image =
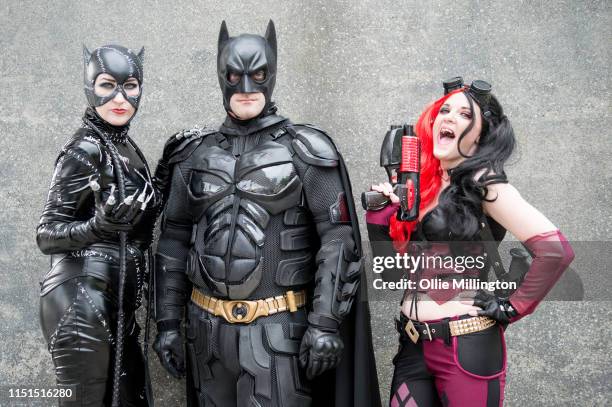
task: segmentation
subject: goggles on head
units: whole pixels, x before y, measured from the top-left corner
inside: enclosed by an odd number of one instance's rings
[[[454,77],[447,80],[443,81],[444,94],[446,95],[454,90],[465,89],[464,93],[472,98],[480,107],[485,118],[489,118],[492,114],[490,103],[491,99],[491,92],[492,88],[491,84],[483,80],[475,80],[468,86],[464,85],[463,77]]]

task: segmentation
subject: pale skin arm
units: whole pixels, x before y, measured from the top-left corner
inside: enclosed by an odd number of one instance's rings
[[[519,240],[525,241],[536,235],[557,230],[557,227],[544,215],[525,200],[520,194],[517,189],[510,184],[499,183],[488,186],[488,190],[487,199],[498,198],[491,202],[483,201],[483,208],[485,212]],[[473,305],[473,300],[460,301],[466,305]],[[477,311],[470,311],[468,315],[477,316]]]
[[[483,201],[483,208],[485,212],[519,240],[524,241],[536,235],[557,230],[556,226],[540,212],[526,201],[520,194],[517,189],[510,184],[499,183],[488,186],[488,190],[487,199],[498,198],[491,202]]]
[[[485,212],[521,241],[525,241],[536,235],[556,230],[556,226],[521,196],[517,189],[510,184],[491,184],[488,188],[487,199],[498,198],[491,202],[483,201],[483,208]],[[453,315],[468,314],[475,317],[480,308],[473,305],[473,300],[464,300],[459,302],[451,301],[440,306],[432,302],[421,306],[429,306],[429,316],[433,317]],[[398,202],[399,198],[394,194],[392,185],[386,182],[376,185],[372,185],[371,189],[382,193],[391,198],[392,202]],[[440,311],[443,307],[452,307],[452,310]],[[470,296],[474,293],[464,292],[465,296]]]

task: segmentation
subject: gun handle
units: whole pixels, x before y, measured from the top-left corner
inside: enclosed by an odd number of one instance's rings
[[[400,173],[400,178],[397,187],[397,194],[400,198],[400,209],[397,214],[397,219],[401,221],[414,221],[418,219],[419,213],[420,197],[419,192],[420,188],[419,183],[419,174],[415,172]]]
[[[361,198],[362,203],[362,207],[366,210],[376,211],[381,210],[391,203],[390,198],[381,193],[376,191],[368,191],[362,193]]]

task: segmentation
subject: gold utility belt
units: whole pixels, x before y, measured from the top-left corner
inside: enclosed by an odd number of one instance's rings
[[[215,298],[204,294],[194,287],[192,292],[191,299],[194,304],[206,311],[216,316],[224,318],[228,323],[242,323],[246,324],[250,323],[259,317],[272,315],[284,311],[296,312],[298,308],[306,305],[306,292],[303,290],[298,292],[288,291],[283,295],[256,300],[224,300]]]

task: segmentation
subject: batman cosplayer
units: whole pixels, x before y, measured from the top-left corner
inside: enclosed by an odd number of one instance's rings
[[[218,76],[228,117],[218,130],[197,129],[181,132],[170,139],[155,174],[166,183],[165,192],[167,197],[155,266],[156,318],[158,333],[154,346],[163,366],[176,378],[187,373],[188,406],[380,406],[380,401],[371,341],[368,306],[359,283],[362,269],[360,239],[348,176],[343,160],[329,136],[313,126],[294,124],[278,114],[272,99],[277,67],[276,32],[271,20],[264,37],[246,34],[230,38],[224,21],[218,40]],[[185,341],[180,331],[183,319],[185,323]]]
[[[41,284],[40,313],[41,327],[54,363],[58,388],[70,391],[59,401],[62,406],[99,406],[104,405],[147,406],[144,363],[138,340],[139,327],[135,319],[135,310],[139,307],[145,278],[146,253],[152,241],[154,224],[158,213],[159,204],[144,156],[128,135],[129,124],[138,109],[143,81],[142,49],[139,54],[119,45],[107,45],[90,52],[84,48],[84,87],[89,105],[83,117],[83,124],[63,147],[56,161],[54,174],[37,231],[37,243],[42,252],[50,255],[50,267]]]

